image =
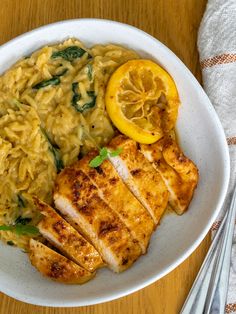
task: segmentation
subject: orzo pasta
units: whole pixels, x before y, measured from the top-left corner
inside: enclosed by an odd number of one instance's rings
[[[114,130],[105,110],[104,99],[105,88],[109,78],[116,68],[127,61],[139,57],[135,52],[115,45],[97,45],[89,49],[76,39],[70,39],[62,43],[51,46],[47,46],[20,60],[0,77],[0,225],[15,226],[17,221],[26,224],[35,225],[40,218],[33,204],[31,197],[35,195],[49,204],[52,200],[52,192],[55,178],[57,173],[61,168],[74,162],[80,153],[84,154],[92,147],[100,147],[110,141],[114,134]],[[29,235],[20,235],[11,231],[4,230],[0,232],[0,237],[9,243],[27,249]]]

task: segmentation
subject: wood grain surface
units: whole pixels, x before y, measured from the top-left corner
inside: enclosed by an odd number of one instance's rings
[[[110,19],[115,20],[133,25],[149,33],[161,41],[173,51],[186,65],[199,80],[201,79],[196,42],[197,32],[206,4],[206,0],[82,0],[0,0],[0,45],[22,33],[42,25],[65,19],[90,17]],[[178,313],[185,299],[207,251],[210,243],[209,234],[199,247],[188,259],[172,272],[160,280],[146,288],[129,296],[110,302],[93,306],[77,308],[53,308],[33,306],[15,300],[0,293],[0,314],[43,314],[70,314],[127,314],[135,313],[144,314],[173,314]]]

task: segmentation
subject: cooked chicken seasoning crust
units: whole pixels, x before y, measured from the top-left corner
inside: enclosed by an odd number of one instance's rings
[[[39,210],[44,216],[44,217],[37,226],[40,232],[43,236],[46,239],[67,257],[72,260],[76,263],[89,271],[93,272],[98,268],[104,265],[103,261],[100,255],[93,246],[55,211],[55,210],[45,203],[42,202],[35,198],[34,199],[36,206]]]
[[[166,208],[168,201],[169,193],[164,182],[159,174],[138,150],[136,142],[124,136],[120,135],[112,140],[109,145],[110,148],[121,147],[123,152],[118,156],[110,159],[120,176],[132,192],[148,211],[153,219],[154,223],[158,224]]]
[[[43,275],[53,280],[69,284],[81,284],[86,282],[93,278],[95,274],[88,271],[76,264],[70,260],[51,249],[43,244],[31,238],[30,243],[30,255],[29,255],[32,265],[36,267]]]
[[[174,139],[169,136],[165,136],[159,141],[153,144],[149,145],[141,145],[141,151],[144,155],[152,164],[161,176],[166,185],[169,192],[169,202],[171,206],[176,212],[176,213],[181,215],[186,211],[191,200],[198,181],[198,172],[197,168],[191,160],[184,155],[177,144]]]
[[[96,187],[82,171],[74,168],[75,167],[70,167],[62,171],[57,178],[54,196],[55,205],[61,212],[72,220],[75,228],[82,232],[87,239],[95,246],[108,266],[116,272],[122,271],[128,268],[141,254],[141,249],[137,242],[131,235],[128,229],[118,216],[99,196],[99,192]]]
[[[102,199],[117,213],[119,217],[128,228],[133,238],[137,240],[142,250],[142,254],[146,252],[152,232],[154,228],[154,224],[153,220],[148,212],[129,190],[122,180],[109,160],[105,160],[99,167],[95,168],[89,167],[89,161],[97,155],[98,151],[92,151],[86,156],[74,165],[81,170],[87,175],[88,175],[92,182],[97,188]]]

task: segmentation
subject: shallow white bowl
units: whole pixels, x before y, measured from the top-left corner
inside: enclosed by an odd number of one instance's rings
[[[84,285],[66,285],[55,283],[42,277],[30,264],[27,255],[15,248],[0,243],[0,290],[6,294],[22,301],[38,305],[53,306],[79,306],[99,303],[125,296],[154,282],[172,270],[191,254],[200,243],[211,226],[221,207],[226,193],[229,177],[229,155],[223,130],[218,118],[208,98],[195,78],[180,60],[166,47],[153,37],[136,28],[123,24],[106,20],[88,19],[79,19],[60,22],[42,27],[22,35],[0,47],[0,68],[2,73],[20,58],[29,54],[42,46],[64,40],[69,37],[77,37],[88,46],[99,43],[115,43],[134,49],[143,57],[155,60],[171,74],[177,85],[182,105],[180,106],[177,128],[183,150],[197,164],[200,174],[199,184],[188,212],[181,217],[173,214],[165,216],[157,230],[153,235],[147,255],[142,257],[127,271],[118,275],[106,269],[100,270],[95,279]]]

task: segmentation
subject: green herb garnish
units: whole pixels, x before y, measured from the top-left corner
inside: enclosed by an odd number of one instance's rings
[[[31,88],[36,89],[38,89],[43,88],[50,85],[59,85],[61,81],[60,78],[62,76],[68,71],[68,69],[64,69],[60,74],[54,75],[51,79],[45,80],[42,81],[38,83]]]
[[[81,57],[86,53],[88,52],[83,49],[83,48],[76,46],[72,46],[68,47],[63,50],[53,52],[53,53],[51,56],[52,59],[58,58],[62,58],[70,62],[71,62],[76,59]],[[89,54],[88,53],[88,58],[92,58],[93,57]]]
[[[13,227],[14,226],[0,225],[0,231],[11,231]]]
[[[73,84],[72,82],[72,90],[73,94],[71,102],[72,105],[78,112],[83,113],[85,110],[90,109],[94,107],[96,103],[96,96],[94,91],[89,91],[87,92],[88,96],[92,98],[92,99],[90,102],[86,103],[82,106],[79,106],[77,102],[80,100],[81,96],[78,92],[78,82],[74,82]]]
[[[15,233],[19,235],[28,235],[26,234],[38,235],[39,233],[39,229],[36,227],[32,225],[16,225],[15,228]]]
[[[15,233],[18,235],[29,235],[27,234],[35,235],[39,234],[39,232],[38,228],[32,225],[27,224],[30,222],[31,222],[32,218],[19,216],[12,225],[0,225],[0,231],[10,231]],[[13,245],[15,244],[11,241],[8,241],[9,243],[6,243],[9,245]],[[14,244],[9,244],[12,242]]]
[[[102,164],[104,160],[108,159],[110,157],[115,157],[119,155],[122,151],[122,148],[119,148],[113,151],[109,151],[106,147],[100,148],[99,155],[94,158],[89,162],[89,166],[95,168],[101,165]]]
[[[64,167],[63,160],[62,162],[60,151],[58,147],[55,147],[55,145],[53,145],[48,135],[44,129],[42,128],[41,127],[41,131],[44,136],[46,139],[48,143],[49,149],[52,154],[54,158],[55,165],[58,172],[60,172]]]
[[[19,225],[8,225],[10,226],[5,225],[1,225],[0,227],[0,231],[10,231],[16,233],[18,235],[38,235],[39,233],[39,231],[37,227],[30,225],[23,225],[17,224]]]

